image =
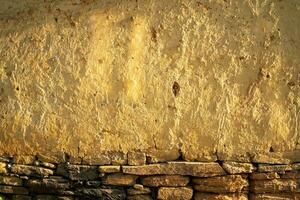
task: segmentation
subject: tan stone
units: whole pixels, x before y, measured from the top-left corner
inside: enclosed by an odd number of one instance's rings
[[[270,172],[262,173],[254,172],[256,173],[252,173],[250,176],[250,179],[255,180],[268,180],[280,178],[280,177],[277,172]]]
[[[146,186],[152,187],[167,186],[171,186],[175,187],[182,186],[186,186],[189,182],[189,177],[182,176],[178,175],[163,175],[159,176],[152,176],[146,177],[141,179],[142,184]]]
[[[261,172],[280,172],[291,171],[292,169],[291,165],[273,165],[259,164],[258,167],[258,171]]]
[[[101,153],[103,154],[99,154],[92,157],[91,156],[87,156],[83,157],[82,162],[84,163],[82,164],[95,165],[110,165],[111,163],[111,159],[108,154]]]
[[[49,169],[44,168],[35,166],[22,165],[14,164],[12,167],[11,171],[16,174],[22,175],[33,176],[46,176],[53,175],[53,171]]]
[[[111,174],[107,175],[102,178],[102,182],[104,185],[108,185],[125,186],[131,186],[135,184],[138,177],[139,176],[125,174],[121,174],[117,173],[119,174]]]
[[[142,165],[146,164],[146,154],[142,152],[129,152],[128,155],[128,165]]]
[[[0,185],[0,193],[9,194],[26,194],[24,195],[28,194],[28,190],[27,189],[23,187],[19,187],[11,186]]]
[[[40,166],[52,169],[55,169],[56,167],[56,165],[51,163],[45,162],[40,162]]]
[[[0,184],[3,185],[19,186],[22,186],[22,181],[23,183],[22,179],[18,178],[19,177],[5,176],[0,176]]]
[[[6,169],[7,165],[7,164],[3,162],[0,162],[0,174],[6,174],[7,172],[7,167]]]
[[[201,177],[207,177],[214,176],[223,175],[226,173],[225,172],[221,166],[217,163],[213,163],[191,162],[168,162],[170,163],[154,164],[147,165],[141,166],[124,166],[122,167],[123,173],[139,175],[187,175]]]
[[[249,185],[247,180],[240,175],[229,175],[227,176],[218,177],[204,178],[197,178],[193,179],[194,187],[195,190],[202,192],[224,193],[233,192],[240,192],[247,188]]]
[[[204,193],[196,192],[194,196],[194,200],[248,200],[248,198],[246,194],[215,194]]]
[[[99,166],[99,172],[102,173],[117,173],[121,171],[121,167],[119,166],[115,166],[109,165],[111,166]]]
[[[296,200],[300,199],[300,193],[294,193],[284,194],[280,193],[282,194],[252,194],[251,193],[250,198],[249,200]]]
[[[177,160],[180,156],[180,153],[178,149],[162,150],[152,149],[147,151],[147,163],[157,163],[162,162],[173,161]]]
[[[229,161],[228,162],[224,162],[222,165],[223,168],[227,173],[232,174],[237,174],[248,173],[252,173],[255,169],[255,167],[250,163],[241,163]]]
[[[132,196],[127,196],[127,200],[153,200],[153,198],[149,195],[136,195]]]
[[[108,153],[108,154],[111,159],[112,166],[113,165],[126,165],[128,163],[128,159],[127,154],[119,151],[112,151]]]
[[[299,183],[300,181],[296,181],[296,179],[275,179],[271,180],[256,180],[252,181],[251,185],[250,190],[255,193],[282,193],[287,192],[287,193],[299,191]]]
[[[286,151],[299,148],[298,132],[294,130],[298,126],[299,88],[298,79],[300,58],[299,41],[299,21],[290,19],[300,19],[298,0],[290,0],[265,3],[261,1],[247,0],[166,1],[158,0],[144,2],[112,0],[108,1],[90,0],[61,0],[57,1],[17,0],[2,0],[0,8],[0,110],[1,124],[0,154],[23,155],[41,152],[48,157],[59,151],[81,159],[83,154],[93,157],[107,151],[120,151],[125,154],[133,150],[162,149],[174,149],[183,151],[183,157],[189,160],[215,159],[214,152],[228,152],[224,160],[235,155],[241,156],[258,152]],[[126,159],[114,159],[113,164],[124,164]],[[286,159],[282,153],[278,159]],[[54,156],[61,162],[65,159]]]
[[[287,172],[280,175],[280,178],[285,179],[300,179],[300,171],[293,171],[291,172]]]
[[[160,187],[158,191],[157,199],[162,200],[188,200],[192,199],[193,194],[193,190],[191,188],[185,187]]]

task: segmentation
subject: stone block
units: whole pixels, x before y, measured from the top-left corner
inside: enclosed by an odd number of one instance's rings
[[[98,168],[97,166],[81,165],[63,164],[59,164],[61,165],[58,165],[56,173],[59,175],[61,175],[69,178],[72,180],[83,180],[81,181],[88,180],[94,180],[98,178],[99,177],[98,172]]]
[[[21,181],[23,180],[17,177],[7,176],[0,176],[0,184],[3,185],[19,186],[22,186],[23,181]]]
[[[217,163],[213,163],[193,162],[167,162],[169,163],[153,164],[141,166],[124,166],[122,167],[123,173],[129,174],[142,175],[183,175],[201,177],[209,177],[214,176],[225,175],[226,174],[222,167]]]
[[[252,173],[255,169],[255,167],[250,163],[241,163],[237,162],[227,161],[222,164],[223,169],[228,173],[231,174],[237,174],[248,173]]]
[[[11,171],[16,174],[29,176],[38,177],[46,177],[50,175],[53,175],[53,170],[36,166],[32,166],[24,165],[13,164]]]
[[[28,190],[26,188],[22,187],[10,186],[0,185],[0,193],[9,194],[19,194],[24,195],[22,194],[26,195],[28,194]]]
[[[134,186],[138,184],[136,184],[132,187],[134,188],[131,188],[127,189],[127,194],[130,195],[139,195],[150,194],[151,192],[151,190],[149,188],[145,187],[144,188],[142,184],[141,187],[136,187]]]
[[[157,199],[164,200],[188,200],[192,199],[193,194],[193,190],[191,188],[185,187],[160,187],[158,190],[158,192]]]
[[[169,186],[177,187],[182,186],[186,186],[189,182],[189,177],[177,175],[162,175],[158,176],[152,176],[146,177],[141,179],[142,184],[146,186],[152,187]]]
[[[153,200],[153,198],[149,195],[136,195],[132,196],[127,196],[127,198],[125,199],[130,200]]]
[[[291,171],[292,169],[291,165],[271,165],[263,164],[259,164],[258,167],[258,172],[280,172]]]
[[[26,182],[26,185],[32,193],[36,194],[40,194],[47,193],[45,194],[54,193],[52,194],[59,193],[60,190],[61,191],[66,190],[70,188],[70,184],[68,180],[63,178],[51,178],[47,179],[31,179]]]
[[[31,196],[23,195],[13,195],[12,198],[12,200],[32,200],[32,197]]]
[[[204,193],[196,192],[194,196],[194,200],[248,200],[248,196],[245,194],[238,193],[234,194],[216,194]]]
[[[99,166],[99,172],[102,173],[117,173],[121,171],[121,166]]]
[[[197,178],[193,179],[194,187],[195,190],[202,192],[223,193],[241,192],[246,189],[247,189],[249,185],[247,179],[244,178],[240,175],[230,175],[226,176],[217,177],[205,178]]]
[[[146,157],[147,163],[157,163],[162,162],[173,161],[177,160],[180,156],[180,153],[178,149],[163,150],[153,149],[148,151],[147,150]]]
[[[249,175],[250,179],[255,180],[270,180],[280,178],[279,174],[276,172],[268,172],[264,173],[257,172],[253,173],[250,176]]]
[[[128,165],[145,165],[146,163],[146,154],[142,152],[129,152],[128,155]]]
[[[102,178],[102,182],[104,185],[108,185],[125,186],[131,186],[135,184],[138,177],[139,176],[134,175],[130,175],[126,174],[117,173],[115,174],[111,174],[107,175]]]
[[[300,180],[297,181],[297,179],[275,179],[271,180],[256,180],[252,181],[251,185],[250,190],[251,191],[255,193],[283,193],[300,192],[299,188],[299,184]]]
[[[0,162],[0,174],[6,174],[7,172],[7,164],[4,162]]]
[[[300,193],[290,193],[286,194],[282,193],[277,194],[279,193],[275,194],[251,194],[249,200],[296,200],[300,199]]]

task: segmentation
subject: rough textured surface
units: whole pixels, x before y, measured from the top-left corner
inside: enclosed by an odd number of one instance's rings
[[[159,174],[166,175],[188,175],[193,176],[206,177],[223,175],[226,173],[225,172],[221,166],[217,163],[191,162],[168,162],[170,163],[155,164],[139,166],[124,166],[123,168],[123,172],[128,174],[143,175],[161,175]]]
[[[12,159],[7,159],[7,166],[10,166],[5,174],[0,173],[0,198],[3,193],[2,199],[9,200],[119,200],[192,200],[260,200],[264,199],[269,200],[298,200],[300,196],[300,169],[296,169],[292,171],[288,168],[281,168],[278,172],[278,166],[272,164],[263,166],[270,172],[259,172],[258,168],[253,169],[253,172],[245,171],[245,166],[250,166],[254,164],[250,163],[233,165],[234,170],[241,173],[233,175],[229,173],[211,177],[213,163],[201,163],[191,162],[190,165],[186,162],[171,162],[172,169],[168,169],[173,173],[185,173],[190,170],[189,175],[158,175],[144,176],[144,172],[153,172],[153,166],[157,167],[162,170],[162,166],[170,166],[170,163],[152,164],[148,164],[141,166],[121,166],[116,173],[116,165],[104,166],[95,166],[64,164],[66,165],[55,165],[51,163],[43,167],[39,166],[40,171],[48,169],[50,166],[53,171],[53,175],[42,173],[36,176],[31,173],[24,174],[24,170],[12,171],[15,166],[22,167],[26,165],[15,164],[11,163]],[[127,174],[128,169],[133,169],[143,170],[137,175]],[[216,163],[215,166],[225,166],[223,162]],[[31,169],[37,167],[27,165],[25,169]],[[291,166],[299,166],[300,163],[295,163]],[[189,168],[192,166],[198,166],[198,168]],[[41,163],[37,159],[34,163]],[[101,167],[107,170],[100,171]]]
[[[182,200],[191,200],[193,195],[193,191],[191,188],[183,187],[161,187],[158,191],[157,199],[162,200],[175,200],[173,199]]]
[[[246,189],[247,189],[248,185],[249,185],[247,180],[240,175],[229,175],[227,176],[216,177],[201,179],[193,179],[193,183],[195,184],[194,189],[201,192],[223,193],[232,193],[237,192],[235,193],[241,192]]]
[[[114,151],[125,152],[139,150],[163,150],[178,149],[185,160],[214,161],[219,157],[225,160],[249,160],[256,153],[262,154],[272,152],[292,152],[289,158],[282,154],[278,158],[292,159],[294,150],[299,149],[299,110],[300,98],[299,94],[300,48],[300,4],[299,0],[279,1],[268,0],[260,1],[209,0],[193,1],[184,0],[168,1],[150,1],[86,0],[36,1],[2,0],[0,10],[0,154],[17,155],[40,155],[61,161],[64,153],[77,158],[92,160],[98,157],[99,152]],[[121,161],[117,159],[115,165]]]
[[[174,175],[167,175],[163,176],[151,176],[143,178],[142,179],[141,181],[143,185],[151,187],[168,186],[178,187],[179,186],[185,186],[190,182],[189,177]]]

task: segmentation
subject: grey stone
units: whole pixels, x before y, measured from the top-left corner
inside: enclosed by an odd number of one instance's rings
[[[69,178],[72,180],[83,180],[81,181],[88,180],[94,180],[98,178],[98,173],[97,166],[81,165],[62,164],[58,165],[56,173],[59,175],[61,175]]]

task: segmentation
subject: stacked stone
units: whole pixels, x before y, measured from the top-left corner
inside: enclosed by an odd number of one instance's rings
[[[65,200],[88,199],[96,199],[119,200],[123,199],[134,200],[150,200],[154,199],[169,200],[188,200],[192,199],[199,200],[244,200],[249,199],[258,200],[267,199],[271,200],[278,199],[282,200],[295,199],[300,199],[300,163],[286,164],[259,164],[232,162],[202,162],[170,161],[162,156],[158,157],[154,156],[150,157],[143,153],[135,152],[127,155],[117,156],[108,164],[104,165],[78,162],[51,163],[37,157],[17,159],[17,157],[12,159],[0,158],[0,199],[27,200],[47,200],[58,199]]]

